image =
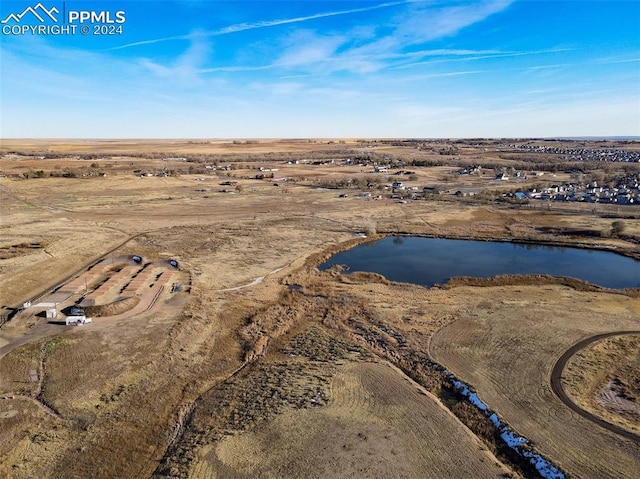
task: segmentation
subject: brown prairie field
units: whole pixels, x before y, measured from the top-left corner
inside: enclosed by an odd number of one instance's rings
[[[430,349],[434,359],[444,364],[459,377],[473,385],[478,394],[521,434],[533,441],[541,452],[578,477],[636,477],[640,473],[639,446],[631,441],[626,441],[596,426],[567,409],[551,392],[548,378],[555,360],[569,347],[583,337],[607,331],[620,331],[638,329],[639,300],[617,295],[575,291],[563,286],[490,288],[474,294],[477,304],[468,304],[457,321],[441,329],[432,337]],[[452,294],[468,295],[464,288],[456,288]]]
[[[572,357],[566,368],[565,377],[566,388],[577,403],[587,410],[609,421],[630,429],[637,433],[640,432],[640,385],[637,371],[640,366],[640,335],[630,335],[605,339],[581,351]]]
[[[513,200],[512,191],[592,178],[608,182],[636,172],[634,163],[580,166],[546,152],[534,157],[510,150],[509,141],[427,141],[417,144],[394,140],[3,140],[0,144],[0,478],[160,478],[403,477],[541,477],[502,445],[489,420],[450,388],[442,367],[470,385],[491,409],[569,477],[640,477],[640,444],[603,428],[572,411],[552,392],[549,375],[558,358],[577,341],[600,333],[640,330],[640,296],[637,290],[614,291],[565,280],[533,277],[504,277],[486,281],[464,280],[433,288],[391,282],[376,274],[318,270],[316,266],[333,252],[391,233],[458,238],[507,239],[605,249],[640,258],[640,213],[637,206]],[[574,355],[562,376],[566,390],[575,403],[610,422],[637,431],[638,417],[630,410],[639,400],[638,335],[598,342]],[[21,308],[24,301],[51,301],[54,297],[61,308],[81,303],[94,321],[78,328],[44,318],[44,309]],[[529,162],[532,171],[505,182],[493,179],[501,168],[523,169]],[[484,165],[479,175],[459,174],[461,167]],[[390,184],[401,180],[407,188],[403,194],[391,191]],[[638,150],[638,145],[621,142],[608,147]],[[581,142],[581,148],[601,148],[597,143]],[[531,174],[541,168],[549,168],[543,177]]]

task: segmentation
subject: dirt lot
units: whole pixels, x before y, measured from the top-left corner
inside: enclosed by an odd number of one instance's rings
[[[430,366],[431,357],[467,381],[500,416],[573,477],[637,477],[639,448],[571,415],[549,390],[547,377],[552,364],[567,346],[590,333],[638,328],[639,299],[605,292],[587,292],[553,284],[430,289],[390,283],[377,275],[320,273],[313,267],[322,256],[360,241],[355,233],[407,233],[465,238],[512,238],[610,248],[637,256],[640,225],[634,209],[579,205],[531,207],[445,193],[436,198],[399,203],[383,186],[396,175],[373,173],[372,165],[338,164],[343,158],[375,154],[445,162],[415,169],[401,179],[409,186],[446,185],[448,189],[471,188],[508,189],[489,178],[458,177],[459,164],[509,162],[500,151],[482,146],[458,147],[459,158],[446,154],[452,142],[434,142],[423,149],[364,141],[150,142],[2,141],[0,190],[2,204],[0,302],[7,315],[26,300],[47,292],[106,255],[139,255],[152,262],[176,259],[190,291],[175,295],[164,292],[159,307],[131,318],[96,320],[86,327],[68,328],[15,318],[0,328],[0,347],[22,342],[0,359],[0,476],[16,478],[265,477],[402,477],[472,477],[531,476],[491,441],[492,430],[472,408],[448,391],[439,373]],[[612,220],[624,217],[625,235],[611,235]],[[344,180],[344,186],[331,190],[321,185]],[[372,177],[380,179],[380,186],[366,186]],[[185,171],[164,177],[163,172],[178,169]]]

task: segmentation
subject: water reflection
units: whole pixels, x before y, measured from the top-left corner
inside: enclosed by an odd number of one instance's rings
[[[319,267],[325,269],[337,264],[344,264],[352,271],[376,272],[394,281],[410,282],[426,286],[444,283],[454,276],[467,276],[485,278],[503,274],[541,274],[574,277],[596,285],[612,288],[631,288],[640,287],[640,262],[609,252],[535,244],[524,244],[505,242],[471,241],[431,238],[393,236],[371,243],[367,243],[335,255]]]

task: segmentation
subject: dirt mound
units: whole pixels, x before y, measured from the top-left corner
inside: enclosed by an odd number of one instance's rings
[[[140,301],[140,297],[129,297],[131,298],[126,298],[104,305],[89,306],[84,308],[86,315],[92,317],[103,317],[119,315],[134,308]]]
[[[640,405],[634,396],[628,394],[624,387],[618,379],[614,377],[600,393],[596,400],[597,403],[610,408],[621,414],[628,414],[640,419]]]
[[[33,253],[45,248],[46,244],[39,242],[33,242],[31,243],[24,242],[10,246],[0,247],[0,259],[8,259]]]

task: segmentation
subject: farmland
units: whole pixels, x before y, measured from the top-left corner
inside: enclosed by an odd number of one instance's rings
[[[460,238],[505,239],[601,248],[639,258],[640,213],[635,205],[562,201],[519,200],[513,193],[571,183],[605,182],[615,189],[618,180],[638,173],[636,162],[600,161],[607,156],[566,157],[567,147],[582,151],[615,150],[619,158],[630,158],[640,147],[634,142],[528,142],[540,151],[494,140],[423,141],[341,140],[83,141],[3,140],[1,144],[0,305],[7,320],[0,329],[0,475],[13,478],[266,477],[536,477],[531,467],[521,463],[500,445],[488,421],[451,389],[437,364],[466,382],[512,428],[532,441],[536,450],[572,477],[637,477],[640,473],[640,445],[603,429],[568,409],[552,392],[549,377],[556,360],[577,341],[599,333],[640,330],[640,300],[637,290],[613,291],[551,278],[506,277],[481,281],[463,280],[431,289],[389,281],[375,274],[318,271],[316,266],[331,253],[388,233]],[[600,395],[613,377],[629,402],[637,402],[637,335],[594,345],[570,360],[563,378],[568,395],[582,407],[630,430],[637,430],[637,415],[601,405]],[[25,300],[40,300],[72,283],[86,306],[99,306],[92,323],[79,328],[53,324],[21,307]],[[151,308],[117,302],[152,288],[160,272],[171,275]],[[506,169],[523,173],[500,181],[495,176]],[[480,174],[460,172],[480,165]],[[145,264],[158,270],[143,276]],[[138,267],[129,258],[144,258]]]

